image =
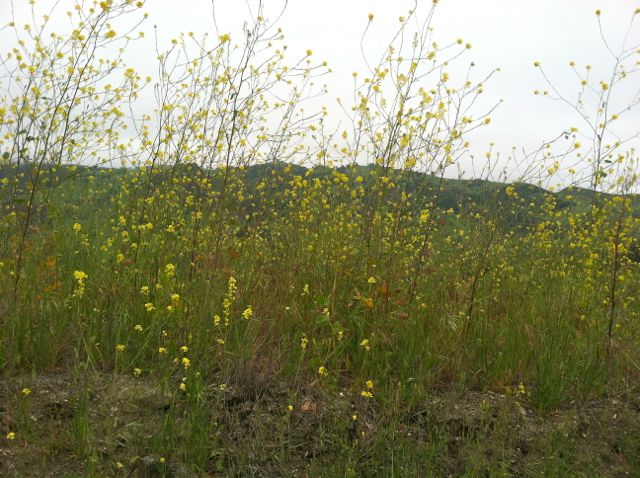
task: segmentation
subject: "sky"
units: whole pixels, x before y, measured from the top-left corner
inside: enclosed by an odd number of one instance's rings
[[[582,119],[567,104],[533,95],[534,90],[549,90],[548,86],[533,63],[538,60],[558,91],[571,101],[576,101],[580,81],[569,66],[569,61],[575,61],[579,70],[587,64],[593,65],[592,78],[606,80],[610,75],[614,60],[599,35],[596,9],[602,9],[601,19],[604,35],[613,51],[619,50],[634,10],[640,7],[639,0],[440,0],[432,23],[438,43],[446,44],[461,38],[474,46],[457,62],[461,72],[472,61],[477,81],[495,68],[501,69],[487,84],[478,113],[501,101],[498,108],[491,116],[491,125],[472,134],[470,155],[481,158],[490,147],[504,156],[511,154],[512,147],[531,151],[573,126],[583,128]],[[364,51],[372,57],[383,52],[399,25],[398,17],[405,15],[415,5],[413,0],[324,0],[320,2],[290,0],[279,22],[286,36],[291,57],[296,58],[310,48],[315,59],[328,61],[333,73],[322,79],[328,84],[329,94],[320,101],[332,111],[338,111],[334,98],[350,98],[353,93],[352,71],[367,73],[359,43],[371,13],[374,17],[364,43]],[[214,5],[216,23],[221,32],[236,32],[248,14],[246,4],[253,0],[189,0],[176,1],[148,0],[145,8],[149,17],[143,29],[150,33],[156,25],[160,40],[167,43],[180,32],[214,33]],[[148,54],[151,44],[137,44],[130,54],[139,70],[155,71],[154,56]],[[621,118],[616,131],[620,137],[627,137],[640,131],[640,107]],[[637,80],[615,91],[614,101],[624,106],[637,99],[640,77],[636,75]],[[640,45],[640,15],[638,15],[626,45]],[[275,17],[283,5],[282,0],[265,0],[266,14]],[[11,4],[9,0],[0,0],[0,19],[11,18]],[[26,0],[12,0],[17,17],[24,16]],[[51,4],[53,0],[39,0],[38,4]],[[61,5],[72,4],[71,0],[60,0]],[[638,137],[630,145],[639,146]],[[417,5],[432,4],[418,0]]]

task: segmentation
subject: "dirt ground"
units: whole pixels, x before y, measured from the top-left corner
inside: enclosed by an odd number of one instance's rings
[[[298,394],[291,412],[282,405],[287,402],[286,384],[251,395],[232,386],[221,395],[212,395],[211,419],[220,430],[212,438],[212,456],[204,467],[187,466],[187,454],[181,452],[161,457],[153,451],[152,441],[161,435],[167,416],[172,413],[177,423],[187,420],[182,399],[140,379],[92,372],[83,379],[85,387],[78,386],[78,379],[66,374],[17,377],[0,381],[0,477],[50,476],[55,477],[112,476],[152,477],[157,476],[338,476],[337,472],[323,471],[343,460],[344,449],[335,445],[340,439],[349,444],[356,458],[352,477],[374,472],[384,477],[388,443],[406,450],[406,460],[413,460],[412,454],[432,450],[433,456],[394,476],[427,476],[590,476],[617,477],[640,476],[640,396],[611,398],[572,405],[551,412],[539,413],[527,406],[526,394],[510,393],[435,391],[390,422],[386,411],[348,399],[346,395],[328,396],[316,391]],[[342,428],[336,424],[348,422],[354,415],[358,418]],[[284,445],[287,454],[275,458]],[[367,457],[360,465],[357,457]],[[78,393],[80,387],[90,392]]]

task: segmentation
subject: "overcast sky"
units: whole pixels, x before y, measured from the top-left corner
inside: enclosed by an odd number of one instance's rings
[[[595,9],[602,9],[601,19],[606,37],[614,51],[618,50],[634,10],[640,6],[639,0],[440,0],[432,26],[439,43],[446,44],[460,37],[474,46],[459,62],[465,66],[473,60],[478,79],[498,66],[501,70],[486,86],[485,106],[504,100],[492,117],[492,124],[472,136],[472,153],[479,157],[486,151],[490,142],[496,143],[494,149],[508,155],[512,146],[532,148],[556,136],[571,126],[583,127],[579,117],[566,105],[533,95],[533,90],[549,89],[533,65],[533,61],[540,61],[548,76],[563,94],[574,100],[580,84],[568,63],[574,60],[580,69],[587,64],[593,65],[592,79],[605,80],[610,76],[613,59],[604,46],[599,34]],[[360,49],[360,40],[370,12],[375,16],[365,43],[366,54],[380,54],[398,27],[398,17],[406,14],[415,2],[404,0],[326,0],[318,2],[290,0],[280,23],[284,31],[292,59],[310,48],[318,61],[327,60],[334,73],[324,79],[329,87],[329,96],[322,101],[332,109],[335,105],[335,97],[349,98],[352,94],[352,71],[366,72]],[[149,18],[144,29],[150,33],[154,24],[165,42],[180,32],[213,33],[212,8],[211,0],[147,0]],[[242,0],[216,0],[216,21],[221,31],[235,31],[247,16],[246,2]],[[150,45],[138,45],[135,54],[136,68],[154,72],[154,56],[148,54]],[[618,124],[621,137],[640,130],[640,107]],[[617,91],[617,101],[625,105],[637,94],[638,85]],[[626,46],[640,44],[640,14]],[[0,0],[0,18],[10,19],[10,0]],[[279,0],[266,0],[267,13],[272,16],[283,3]],[[13,0],[19,17],[27,1]],[[61,5],[71,4],[71,0],[61,0]],[[48,5],[52,0],[38,0]]]

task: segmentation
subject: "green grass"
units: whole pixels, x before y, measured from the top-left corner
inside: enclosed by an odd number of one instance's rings
[[[8,401],[25,406],[39,393],[38,377],[71,373],[69,383],[55,385],[55,394],[67,394],[63,416],[41,414],[33,424],[12,405],[3,416],[4,429],[17,431],[19,442],[38,449],[52,447],[83,473],[99,476],[121,463],[125,474],[150,466],[157,475],[170,465],[240,477],[264,468],[271,477],[305,469],[312,476],[417,476],[429,469],[432,476],[527,476],[531,459],[518,453],[522,441],[553,475],[604,470],[605,457],[585,462],[577,454],[585,437],[563,440],[552,417],[556,409],[568,415],[577,405],[622,396],[637,373],[637,304],[633,298],[638,265],[626,259],[621,263],[617,324],[612,345],[608,347],[607,330],[611,228],[607,208],[619,207],[614,197],[594,223],[573,209],[559,209],[550,192],[538,209],[518,211],[518,202],[496,193],[493,206],[467,202],[457,212],[435,206],[433,225],[424,237],[417,216],[397,218],[375,214],[369,249],[362,247],[366,201],[349,203],[351,183],[338,184],[327,170],[304,186],[305,170],[291,171],[280,170],[270,196],[255,196],[250,170],[233,172],[233,196],[242,195],[246,200],[227,204],[220,240],[212,240],[216,219],[204,208],[206,227],[197,232],[186,201],[192,186],[170,186],[172,179],[160,177],[150,200],[136,196],[133,171],[95,171],[96,181],[69,181],[55,191],[45,212],[33,224],[15,304],[10,308],[6,296],[1,361],[6,380],[23,380],[28,371],[34,372],[32,396],[7,395]],[[463,405],[470,392],[478,395],[474,408],[448,420],[449,408],[428,409],[434,391],[444,387],[459,390],[449,405]],[[411,280],[415,265],[411,255],[426,236],[430,246],[411,297]],[[500,218],[494,211],[504,209],[529,219],[519,225]],[[490,414],[481,410],[491,393],[507,394]],[[43,437],[44,423],[53,421],[64,433]],[[630,440],[623,453],[630,464],[638,460]],[[9,441],[6,448],[20,464],[20,447]],[[115,398],[111,385],[126,384],[124,398]],[[518,414],[523,406],[536,412],[531,419]],[[88,274],[82,288],[73,271]],[[13,276],[4,274],[4,287],[10,291]],[[134,221],[142,200],[147,212]],[[524,436],[515,439],[510,430],[520,428]],[[544,434],[530,423],[540,420]]]

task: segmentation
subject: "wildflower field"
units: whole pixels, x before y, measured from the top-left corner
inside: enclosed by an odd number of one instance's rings
[[[432,39],[431,21],[436,3],[399,19],[399,33],[369,72],[353,75],[354,95],[337,106],[348,119],[335,130],[328,107],[313,108],[331,68],[308,51],[302,58],[287,58],[284,35],[257,3],[242,35],[187,33],[157,48],[157,76],[145,78],[126,62],[127,47],[145,37],[145,2],[113,0],[63,3],[43,16],[36,3],[33,23],[4,25],[16,41],[0,50],[0,476],[293,476],[297,477],[388,476],[640,476],[640,251],[637,131],[627,139],[614,136],[612,128],[640,102],[632,96],[619,111],[607,106],[622,84],[639,80],[638,10],[630,10],[629,41],[618,53],[607,82],[589,75],[590,66],[569,65],[577,74],[576,126],[534,152],[499,165],[489,151],[481,177],[457,178],[452,173],[468,151],[467,136],[477,128],[490,128],[490,112],[473,107],[491,79],[448,73],[473,47],[459,38],[441,46]],[[141,112],[139,97],[153,95],[155,107]],[[68,19],[63,30],[50,27],[56,14]],[[532,73],[548,81],[541,63],[532,64]],[[539,95],[565,99],[552,85]],[[506,181],[495,168],[519,170]]]

